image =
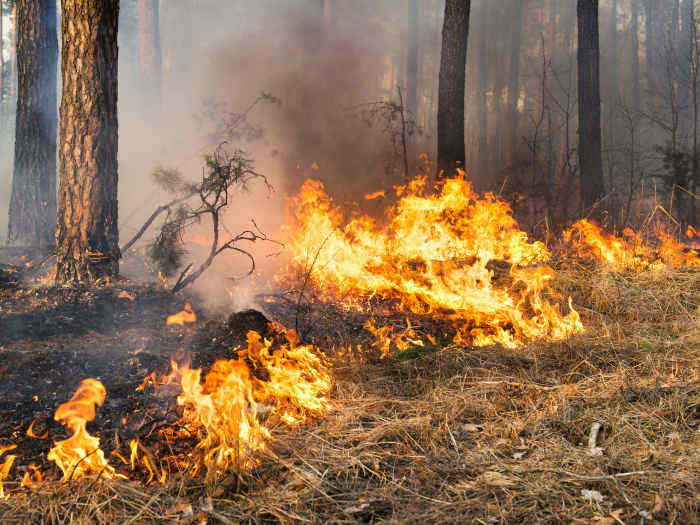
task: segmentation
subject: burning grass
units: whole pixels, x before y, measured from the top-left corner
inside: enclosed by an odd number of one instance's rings
[[[169,376],[152,375],[151,384],[124,379],[124,370],[89,370],[107,386],[107,397],[88,430],[99,438],[111,466],[133,481],[93,476],[62,483],[60,471],[46,462],[50,441],[31,437],[16,439],[29,426],[32,436],[44,435],[44,427],[31,425],[37,409],[20,419],[0,412],[0,459],[6,466],[8,498],[0,501],[0,520],[7,522],[357,523],[512,523],[535,522],[600,523],[692,523],[700,510],[700,366],[700,273],[692,263],[698,252],[677,243],[674,256],[663,256],[667,240],[633,253],[635,265],[606,261],[582,235],[559,252],[527,239],[497,200],[467,195],[467,201],[487,218],[498,217],[487,232],[501,241],[495,245],[482,242],[478,228],[469,224],[477,211],[459,210],[448,187],[441,195],[453,206],[411,192],[410,203],[440,219],[451,240],[470,231],[460,247],[394,239],[402,229],[383,228],[360,217],[345,225],[328,198],[313,194],[328,222],[296,231],[309,242],[301,280],[294,293],[268,297],[267,312],[283,325],[298,328],[305,341],[325,350],[327,361],[286,331],[286,341],[258,314],[247,312],[223,322],[208,320],[193,297],[183,310],[183,301],[151,303],[158,316],[148,315],[143,290],[103,290],[104,301],[117,300],[137,328],[136,318],[154,325],[152,339],[133,360],[162,349],[159,360],[189,351],[203,370],[178,365]],[[127,334],[102,329],[96,336],[86,327],[75,334],[57,329],[45,334],[66,347],[131,340]],[[450,302],[466,283],[496,304],[491,308],[474,308]],[[30,352],[39,343],[29,330],[14,338],[2,352]],[[64,376],[60,395],[41,403],[43,414],[71,397]],[[626,253],[639,239],[600,236]],[[388,222],[396,225],[402,213],[402,195]],[[359,250],[370,264],[351,265]],[[139,437],[138,441],[118,438],[126,430]],[[38,453],[26,456],[27,442],[35,443]],[[169,315],[181,320],[162,330]],[[12,291],[10,309],[21,308]],[[414,235],[425,226],[406,224]],[[55,425],[48,428],[51,438],[60,434]],[[476,270],[482,281],[468,279]],[[77,353],[67,367],[77,367]]]
[[[0,503],[2,522],[160,522],[167,521],[236,523],[351,522],[454,523],[456,515],[463,521],[518,523],[523,521],[625,523],[638,520],[641,512],[654,516],[646,522],[692,523],[698,511],[699,452],[698,375],[700,276],[696,271],[670,269],[618,272],[593,265],[554,260],[556,292],[571,295],[587,331],[564,342],[534,342],[514,351],[499,347],[471,348],[452,343],[414,357],[352,360],[339,353],[332,357],[334,410],[311,426],[273,427],[275,438],[261,454],[255,468],[204,482],[203,478],[191,478],[186,469],[170,471],[167,484],[146,486],[118,480],[62,483],[51,474],[33,490],[17,489],[15,483],[7,483],[13,495]],[[341,326],[330,310],[316,313],[315,322],[319,334],[333,323],[336,336],[364,344],[372,337],[356,326],[363,321],[351,317]],[[603,424],[596,443],[602,455],[587,446],[592,423]]]

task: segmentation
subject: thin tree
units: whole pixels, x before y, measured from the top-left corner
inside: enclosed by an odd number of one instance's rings
[[[158,101],[161,93],[162,77],[162,60],[159,23],[159,0],[138,0],[139,53],[139,61],[141,77],[143,84],[143,94],[151,97],[147,102]]]
[[[56,218],[56,185],[57,81],[56,74],[58,50],[56,0],[19,0],[17,4],[17,29],[18,93],[17,98],[14,166],[9,214],[8,242],[29,247],[46,247],[53,244]]]
[[[442,43],[439,82],[437,126],[437,139],[438,151],[437,160],[438,178],[453,175],[458,167],[464,169],[465,159],[465,110],[464,103],[465,97],[466,63],[470,8],[471,0],[446,0],[442,36]]]
[[[600,52],[599,45],[598,0],[577,0],[578,31],[578,87],[579,109],[579,163],[581,191],[581,203],[584,209],[591,209],[604,194],[602,171],[600,82],[599,67]]]
[[[519,112],[518,105],[520,97],[519,81],[520,73],[520,53],[522,41],[522,34],[524,19],[524,6],[525,0],[516,0],[516,14],[513,19],[513,28],[510,53],[510,66],[508,92],[508,108],[510,135],[508,149],[508,158],[510,163],[514,163],[517,150],[518,140],[518,122]]]
[[[409,3],[409,45],[407,57],[407,65],[406,108],[416,116],[418,115],[418,56],[419,34],[419,0],[411,0]]]
[[[60,177],[56,242],[56,283],[93,282],[103,278],[114,278],[118,276],[119,260],[117,215],[117,90],[118,48],[117,44],[119,0],[62,0],[62,59],[63,91],[60,109],[59,156]]]

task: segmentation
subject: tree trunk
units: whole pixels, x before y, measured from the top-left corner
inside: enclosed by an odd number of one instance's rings
[[[18,90],[16,117],[14,166],[9,214],[8,241],[14,244],[35,247],[46,247],[52,245],[54,241],[56,219],[56,136],[57,132],[56,91],[57,82],[56,73],[58,54],[56,0],[18,0],[17,32]]]
[[[508,125],[510,129],[510,133],[508,153],[508,161],[511,165],[515,162],[518,145],[518,125],[519,111],[518,104],[520,96],[519,82],[520,62],[520,55],[522,40],[522,32],[524,20],[524,6],[525,0],[516,0],[516,14],[513,20],[514,24],[511,43],[509,85],[508,89],[509,119]]]
[[[630,0],[631,6],[632,60],[632,106],[635,112],[639,111],[641,102],[640,81],[639,39],[639,8],[637,0]]]
[[[593,207],[604,194],[602,174],[601,134],[601,118],[599,64],[598,0],[577,0],[578,31],[578,86],[579,108],[579,165],[581,181],[581,205],[587,210]]]
[[[446,0],[442,36],[441,60],[439,78],[437,128],[438,154],[437,159],[438,178],[452,176],[457,168],[464,169],[465,159],[465,110],[464,106],[465,92],[467,43],[468,39],[470,5],[470,0]]]
[[[159,22],[159,5],[158,0],[138,0],[139,55],[140,72],[142,81],[142,94],[148,104],[159,103],[162,81],[162,61]]]
[[[418,114],[418,102],[417,98],[418,88],[418,56],[419,34],[419,0],[411,0],[409,6],[409,45],[406,70],[407,68],[406,105],[407,109],[413,114],[416,119]]]
[[[648,89],[652,91],[655,87],[654,75],[655,71],[654,67],[655,61],[655,53],[654,44],[655,40],[653,7],[654,0],[645,0],[645,8],[646,56],[646,68]]]
[[[479,139],[478,148],[478,173],[475,175],[480,187],[484,187],[489,177],[488,144],[489,131],[488,126],[488,110],[487,93],[489,85],[488,71],[487,44],[488,5],[484,4],[481,8],[483,10],[480,27],[478,29],[478,61],[479,81],[477,101],[477,122]]]
[[[119,0],[62,0],[62,58],[63,92],[60,110],[59,159],[60,179],[56,257],[57,261],[56,284],[72,282],[89,282],[104,278],[117,278],[119,256],[117,214],[117,88],[118,48],[117,44]]]
[[[3,101],[4,103],[4,45],[3,8],[3,4],[2,0],[0,0],[0,119],[4,120],[3,108],[4,108]]]
[[[11,55],[11,67],[10,90],[10,100],[11,104],[15,100],[16,90],[17,68],[17,56],[16,52],[17,46],[17,3],[13,3],[12,20],[12,32]]]

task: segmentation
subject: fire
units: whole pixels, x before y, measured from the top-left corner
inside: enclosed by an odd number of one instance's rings
[[[166,320],[166,325],[170,325],[177,324],[183,327],[185,323],[192,323],[196,322],[197,318],[189,303],[187,303],[184,308],[185,309],[179,312],[179,313],[168,316]]]
[[[502,344],[515,349],[528,340],[544,337],[559,340],[583,329],[577,312],[569,305],[569,312],[564,314],[549,299],[549,283],[554,277],[554,271],[546,263],[551,255],[542,242],[531,242],[512,216],[510,206],[489,193],[481,197],[475,194],[461,171],[460,176],[443,182],[436,193],[428,192],[426,177],[418,177],[407,185],[395,188],[397,203],[388,209],[381,223],[365,215],[358,215],[346,222],[340,209],[325,192],[322,183],[312,180],[306,182],[297,196],[290,201],[296,224],[289,235],[291,266],[285,277],[293,276],[293,269],[301,269],[322,296],[330,300],[341,300],[349,307],[362,308],[362,302],[377,296],[415,314],[426,314],[453,321],[459,340],[476,345]],[[496,273],[499,264],[505,267],[501,275]]]
[[[261,339],[260,335],[251,331],[248,335],[248,348],[240,351],[237,359],[216,361],[202,382],[201,370],[184,367],[179,370],[182,393],[178,398],[178,404],[184,407],[182,424],[198,433],[200,439],[197,446],[202,452],[203,463],[210,473],[231,468],[244,469],[255,465],[254,454],[264,450],[271,434],[266,422],[277,418],[287,424],[301,423],[314,416],[322,415],[330,409],[328,397],[332,382],[321,357],[314,353],[312,347],[298,345],[298,338],[294,332],[287,332],[288,343],[273,350],[271,341]],[[265,419],[262,413],[269,413]]]
[[[5,497],[4,492],[4,487],[3,482],[8,476],[14,462],[16,455],[8,455],[0,466],[0,499]],[[0,447],[0,458],[7,452],[16,448],[15,444]]]
[[[690,246],[681,243],[659,226],[655,230],[656,237],[659,242],[659,246],[654,248],[631,229],[625,228],[622,233],[623,237],[618,237],[605,231],[594,223],[582,218],[564,233],[564,240],[572,245],[576,256],[595,260],[619,270],[627,268],[658,268],[666,265],[676,268],[700,268],[700,258],[697,250]],[[689,226],[685,235],[691,240],[695,234],[695,230]]]
[[[55,462],[63,473],[63,480],[76,479],[92,473],[108,478],[116,477],[114,469],[107,463],[98,438],[89,434],[86,429],[86,423],[95,419],[95,405],[101,406],[105,400],[106,394],[105,388],[99,380],[89,378],[82,381],[73,397],[67,402],[59,406],[53,419],[62,423],[72,431],[73,435],[68,439],[54,443],[54,447],[49,451],[47,458]]]

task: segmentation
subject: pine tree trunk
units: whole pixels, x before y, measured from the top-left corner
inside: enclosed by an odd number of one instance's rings
[[[519,112],[518,105],[520,94],[519,84],[520,68],[520,55],[522,40],[522,32],[524,20],[524,0],[516,0],[516,14],[513,21],[514,24],[511,43],[509,84],[508,88],[509,120],[508,125],[510,129],[509,145],[508,150],[508,163],[512,165],[515,162],[518,145],[518,124]]]
[[[639,111],[641,102],[640,81],[639,39],[639,8],[637,0],[630,0],[631,6],[631,19],[632,49],[632,88],[633,92],[632,97],[632,106],[635,112]]]
[[[417,119],[418,111],[418,56],[419,34],[419,0],[411,0],[409,4],[409,47],[407,61],[407,66],[406,107]]]
[[[17,3],[14,2],[12,16],[12,33],[11,56],[11,67],[10,90],[10,99],[11,103],[14,102],[16,93],[17,63],[17,56],[16,52],[17,46]]]
[[[645,29],[646,33],[645,37],[646,47],[646,62],[647,86],[649,90],[653,90],[655,87],[654,72],[655,55],[654,44],[655,39],[654,28],[654,21],[653,6],[654,0],[645,0]]]
[[[442,36],[441,60],[439,78],[437,128],[438,155],[437,160],[438,178],[454,175],[457,168],[464,169],[465,159],[465,110],[464,105],[465,97],[466,63],[470,7],[470,0],[446,0]]]
[[[57,111],[56,74],[58,50],[56,0],[19,0],[17,22],[18,95],[17,99],[14,166],[9,216],[8,241],[13,244],[31,247],[47,247],[54,243],[56,216],[56,153]]]
[[[488,111],[487,94],[489,83],[488,75],[487,44],[487,39],[488,7],[486,3],[482,7],[482,15],[480,27],[478,29],[479,38],[477,46],[478,48],[478,60],[479,82],[477,101],[477,122],[479,139],[478,146],[478,171],[476,178],[480,186],[484,186],[488,178],[489,173],[488,146],[488,137],[489,133],[488,120]]]
[[[148,103],[159,101],[162,81],[162,61],[159,22],[159,9],[158,0],[138,0],[139,53],[139,60],[142,83],[142,93]]]
[[[598,0],[578,0],[577,5],[578,27],[578,86],[579,108],[579,165],[581,181],[581,195],[583,208],[587,210],[593,207],[602,196],[604,192],[602,173],[601,130],[600,82],[599,73],[599,54]]]
[[[56,257],[57,261],[56,283],[93,282],[102,278],[114,278],[118,276],[119,258],[117,212],[117,85],[118,53],[117,44],[119,0],[62,0],[62,58],[63,92],[60,110],[59,157],[60,177]]]
[[[2,0],[0,0],[0,119],[3,119],[4,124],[4,112],[3,114],[4,102],[4,46],[3,9],[3,4]]]

